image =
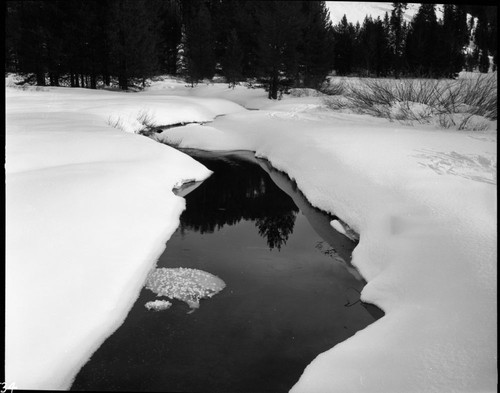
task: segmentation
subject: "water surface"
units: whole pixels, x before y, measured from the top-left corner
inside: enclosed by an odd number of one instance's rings
[[[307,365],[319,354],[343,341],[381,316],[381,311],[358,302],[360,292],[365,283],[350,263],[351,253],[357,242],[335,231],[329,223],[333,217],[313,208],[285,175],[271,168],[267,162],[254,160],[251,153],[221,154],[190,151],[192,155],[215,173],[186,196],[187,208],[182,215],[180,226],[168,242],[167,247],[157,264],[158,269],[183,267],[203,270],[220,277],[227,286],[211,299],[200,300],[200,308],[191,313],[187,304],[174,299],[171,309],[156,312],[146,309],[145,304],[157,298],[153,292],[144,288],[124,323],[97,351],[76,377],[72,390],[216,392],[286,392],[294,385]]]

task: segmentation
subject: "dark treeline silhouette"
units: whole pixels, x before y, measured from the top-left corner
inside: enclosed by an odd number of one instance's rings
[[[471,71],[477,69],[481,72],[488,72],[489,66],[488,55],[493,56],[493,64],[496,69],[497,50],[496,45],[496,7],[474,6],[443,4],[443,17],[438,20],[436,13],[436,4],[423,3],[409,24],[403,19],[408,3],[393,2],[391,14],[386,13],[383,19],[367,16],[361,25],[349,23],[345,17],[334,27],[335,41],[335,69],[339,75],[393,76],[397,78],[402,75],[412,77],[454,78],[463,69]],[[477,22],[468,23],[467,13],[473,16]],[[471,53],[465,48],[474,48]]]
[[[25,74],[27,82],[43,85],[95,88],[116,82],[124,91],[132,85],[144,84],[146,79],[156,75],[166,74],[182,76],[193,86],[202,79],[220,75],[233,87],[239,81],[252,79],[266,87],[269,98],[276,99],[291,86],[319,88],[328,74],[334,71],[340,75],[453,77],[463,69],[488,72],[490,54],[496,67],[496,7],[455,5],[445,4],[443,18],[436,19],[435,4],[422,4],[418,12],[409,24],[403,19],[408,3],[393,3],[393,10],[381,19],[368,17],[360,24],[353,25],[345,17],[333,27],[324,1],[178,0],[32,0],[10,1],[6,1],[6,71]],[[468,23],[467,12],[477,18]],[[470,52],[463,50],[472,41]]]

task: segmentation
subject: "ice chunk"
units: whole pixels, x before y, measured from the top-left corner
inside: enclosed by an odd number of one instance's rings
[[[149,310],[159,311],[167,309],[171,307],[172,303],[168,301],[164,300],[156,300],[154,301],[150,301],[145,304],[145,307]]]
[[[191,309],[199,308],[199,300],[205,298],[210,298],[219,292],[226,286],[223,280],[218,277],[204,271],[188,268],[157,268],[149,273],[145,287],[159,296],[164,296],[173,299],[177,299],[186,302]]]
[[[343,226],[340,222],[336,220],[332,220],[330,223],[333,228],[339,232],[345,235],[346,235],[346,232]]]

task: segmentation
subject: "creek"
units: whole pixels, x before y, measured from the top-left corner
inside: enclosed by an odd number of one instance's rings
[[[383,315],[382,310],[359,301],[359,293],[366,283],[350,263],[352,251],[357,243],[355,234],[338,232],[329,224],[335,217],[312,207],[290,179],[263,160],[255,159],[251,152],[212,153],[193,150],[185,151],[213,171],[213,175],[203,182],[189,185],[176,192],[186,198],[186,208],[180,219],[180,225],[168,242],[156,265],[157,269],[181,267],[202,270],[218,277],[225,283],[224,289],[210,298],[202,299],[197,309],[193,309],[185,302],[173,299],[170,309],[155,312],[144,305],[159,298],[145,286],[122,326],[105,341],[75,378],[72,390],[215,392],[287,392],[297,381],[308,364],[318,355],[350,337]]]

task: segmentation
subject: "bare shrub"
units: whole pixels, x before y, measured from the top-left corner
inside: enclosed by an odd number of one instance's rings
[[[344,97],[339,95],[337,96],[328,96],[323,98],[323,105],[330,109],[335,110],[342,110],[349,109],[350,105],[349,101]]]
[[[324,105],[333,110],[349,109],[356,113],[386,118],[392,121],[428,123],[434,118],[438,119],[437,123],[444,128],[456,127],[460,130],[465,129],[487,129],[487,122],[477,120],[477,115],[493,120],[497,119],[497,85],[496,74],[483,75],[476,78],[453,80],[415,79],[359,79],[355,82],[343,85],[345,99],[341,100],[337,98],[329,97],[324,99]],[[454,114],[462,114],[463,116],[451,116]]]
[[[109,116],[107,122],[107,124],[114,128],[118,129],[122,131],[125,131],[125,126],[124,126],[122,118],[120,117],[113,118],[112,116]]]
[[[149,110],[144,109],[140,111],[139,110],[137,117],[137,121],[141,124],[142,128],[136,131],[136,133],[144,134],[148,134],[154,132],[158,129],[158,125],[153,121],[153,117],[150,112]]]
[[[473,108],[472,114],[482,116],[496,121],[497,117],[497,82],[496,73],[494,74],[482,74],[476,79],[469,79],[461,80],[461,97],[464,105],[467,105]]]
[[[324,94],[332,96],[344,94],[346,90],[346,86],[343,80],[336,80],[330,79],[322,85],[319,91]]]
[[[136,119],[140,125],[139,129],[138,129],[133,132],[140,134],[148,136],[155,133],[159,132],[160,127],[153,121],[153,117],[149,111],[150,110],[143,109],[138,112]],[[127,131],[127,128],[122,118],[118,116],[108,116],[107,124],[115,128],[119,129],[123,131]]]

